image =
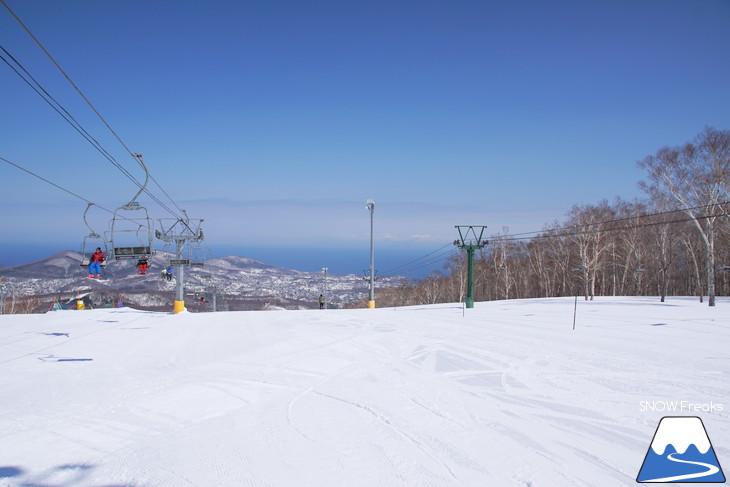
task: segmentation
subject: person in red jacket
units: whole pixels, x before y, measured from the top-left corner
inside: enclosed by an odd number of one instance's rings
[[[148,266],[148,260],[147,256],[143,255],[138,260],[137,265],[139,268],[139,274],[142,275],[146,275],[146,271]]]
[[[105,257],[101,249],[97,247],[96,251],[92,254],[90,258],[89,269],[89,278],[100,278],[100,270],[101,264],[105,261]]]

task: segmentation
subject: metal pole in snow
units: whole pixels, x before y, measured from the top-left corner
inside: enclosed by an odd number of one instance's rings
[[[576,322],[577,304],[578,297],[576,296],[575,295],[574,309],[573,326],[573,330],[575,330]]]
[[[174,304],[174,314],[184,311],[184,266],[178,263],[175,266],[176,294]],[[183,256],[183,251],[185,240],[183,239],[176,239],[176,258],[179,263]]]
[[[373,200],[370,199],[366,201],[366,207],[370,212],[370,286],[368,308],[375,308],[374,285],[375,280],[374,261],[374,238],[373,234],[374,224],[374,208],[375,204]]]
[[[327,307],[328,294],[327,283],[327,276],[328,268],[324,266],[323,270],[324,274],[324,300],[323,307],[326,311]]]

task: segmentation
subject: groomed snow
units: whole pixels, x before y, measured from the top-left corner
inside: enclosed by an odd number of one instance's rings
[[[633,486],[661,416],[701,416],[721,464],[730,464],[730,300],[721,297],[713,309],[693,298],[670,298],[663,304],[656,298],[598,298],[590,302],[578,300],[576,330],[572,330],[574,298],[483,302],[466,311],[458,304],[389,309],[238,312],[176,315],[123,309],[49,312],[43,315],[0,315],[0,487],[260,486]],[[645,407],[673,402],[700,410],[660,411]]]

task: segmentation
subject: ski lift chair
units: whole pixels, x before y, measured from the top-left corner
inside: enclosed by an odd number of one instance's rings
[[[80,267],[88,267],[90,263],[90,256],[95,252],[96,248],[100,248],[106,256],[108,253],[108,242],[105,237],[96,233],[87,220],[87,214],[90,208],[95,203],[88,203],[87,207],[84,213],[83,218],[84,222],[91,232],[84,237],[81,247],[80,254],[81,252],[81,258]],[[101,264],[103,268],[106,264],[106,260]]]
[[[140,205],[136,200],[145,189],[149,179],[149,173],[142,159],[141,154],[133,154],[145,172],[145,181],[130,202],[116,209],[111,222],[110,238],[112,249],[112,254],[115,260],[131,260],[138,259],[143,256],[151,256],[154,226],[153,222],[148,213],[146,208]]]
[[[113,258],[116,260],[136,260],[143,256],[151,256],[153,252],[151,247],[152,243],[152,221],[147,215],[146,209],[141,206],[137,208],[144,210],[145,218],[129,218],[121,217],[116,211],[112,222],[111,237]]]

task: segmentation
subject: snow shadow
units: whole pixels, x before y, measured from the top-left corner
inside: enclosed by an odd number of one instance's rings
[[[42,333],[43,335],[50,336],[63,336],[68,338],[70,336],[69,333],[53,332],[49,332],[51,333]]]
[[[654,324],[649,325],[651,326],[668,326],[668,324],[666,323],[658,323]]]
[[[89,362],[95,360],[92,358],[82,358],[64,357],[60,357],[50,354],[42,357],[38,357],[39,360],[46,362]]]
[[[0,482],[4,479],[12,479],[10,485],[16,485],[20,487],[73,487],[86,480],[96,467],[95,465],[83,464],[62,464],[40,473],[34,473],[17,466],[0,466]],[[95,484],[95,487],[135,487],[131,484]]]
[[[418,311],[438,309],[455,309],[462,310],[464,305],[455,305],[451,304],[441,305],[425,305],[421,304],[413,307],[414,310]],[[382,308],[387,310],[387,307]],[[422,307],[416,307],[418,306],[424,306]]]
[[[4,467],[0,467],[0,479],[16,477],[23,474],[23,470],[17,467],[9,466]]]

